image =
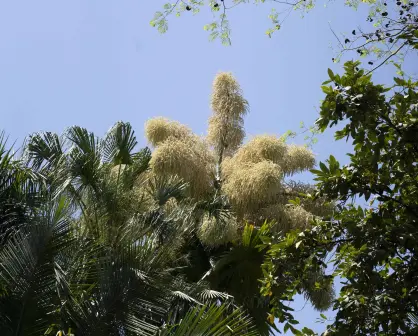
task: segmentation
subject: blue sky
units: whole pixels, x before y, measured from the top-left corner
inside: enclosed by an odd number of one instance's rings
[[[85,0],[59,1],[45,0],[27,1],[0,1],[0,104],[1,126],[12,140],[20,144],[28,133],[43,130],[62,132],[66,127],[77,124],[101,135],[117,120],[130,121],[136,130],[140,145],[146,144],[143,134],[143,123],[151,117],[161,115],[178,120],[190,126],[196,133],[204,134],[210,113],[209,102],[212,81],[217,71],[232,71],[241,84],[251,109],[246,121],[247,134],[251,136],[260,133],[281,134],[288,130],[298,130],[300,121],[310,126],[317,117],[317,110],[322,94],[319,86],[327,77],[327,68],[340,69],[340,65],[332,64],[333,53],[329,46],[337,44],[328,26],[329,21],[336,32],[349,32],[359,24],[363,24],[365,16],[348,9],[337,3],[330,3],[326,9],[321,3],[303,19],[293,13],[271,40],[264,33],[269,26],[268,6],[238,6],[231,13],[232,47],[224,47],[218,42],[209,42],[202,25],[211,22],[211,13],[204,12],[194,17],[186,12],[181,18],[171,17],[168,34],[162,35],[148,24],[154,13],[162,7],[165,1],[101,0]],[[351,148],[343,142],[334,143],[331,132],[321,136],[313,149],[321,161],[331,154],[346,162],[345,155]],[[300,323],[321,332],[324,327],[314,321],[320,315],[308,306],[295,314]],[[391,76],[383,70],[375,77],[381,81],[386,82]],[[293,306],[298,310],[304,306],[304,301],[299,297]],[[310,176],[305,174],[302,178],[310,180]]]

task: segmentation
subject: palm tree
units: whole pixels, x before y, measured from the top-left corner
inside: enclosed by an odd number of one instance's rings
[[[65,198],[61,197],[55,201],[46,203],[32,221],[15,232],[3,247],[0,253],[0,274],[2,294],[0,298],[0,327],[3,335],[34,335],[55,333],[59,330],[71,330],[76,335],[158,335],[162,327],[169,334],[166,325],[179,323],[182,316],[171,318],[175,310],[171,309],[172,305],[179,297],[200,306],[197,300],[178,290],[182,288],[171,275],[168,267],[171,251],[167,248],[158,247],[157,238],[154,234],[133,238],[122,239],[117,251],[111,247],[93,240],[72,224],[71,207]],[[212,321],[211,328],[235,328],[242,325],[251,330],[251,323],[245,315],[237,310],[230,316],[225,316],[226,306],[220,305],[221,312]],[[212,310],[202,308],[201,319],[196,319],[196,328],[203,328],[208,325]],[[123,236],[135,236],[136,231],[128,228]],[[217,299],[221,296],[214,292],[211,294]],[[194,314],[192,309],[186,319]]]
[[[14,219],[16,229],[8,233],[8,237],[0,251],[0,328],[5,335],[39,335],[71,330],[74,335],[142,335],[173,334],[178,329],[171,327],[181,322],[183,317],[195,318],[196,329],[218,330],[218,335],[243,334],[254,335],[250,320],[231,303],[228,295],[209,289],[205,282],[189,283],[180,277],[178,270],[185,262],[177,252],[181,237],[193,230],[189,219],[194,207],[185,206],[169,210],[165,204],[171,198],[181,199],[185,184],[177,179],[147,178],[141,181],[142,176],[148,167],[151,152],[146,148],[135,153],[136,139],[128,123],[117,123],[101,140],[81,127],[71,127],[61,137],[49,132],[33,134],[27,141],[24,156],[27,167],[20,161],[18,168],[37,177],[42,177],[44,196],[41,202],[28,208],[30,216]],[[4,165],[1,176],[17,176],[14,169],[17,165]],[[21,188],[22,194],[29,200],[29,189]],[[18,185],[9,182],[7,190]],[[10,202],[16,209],[21,202]],[[194,317],[196,307],[200,307],[200,313]],[[229,328],[236,328],[237,332],[231,333]],[[205,302],[216,306],[204,306]],[[247,331],[242,332],[241,323]],[[219,312],[213,316],[214,309]]]

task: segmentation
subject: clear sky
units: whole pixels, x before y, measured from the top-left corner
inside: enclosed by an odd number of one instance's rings
[[[232,71],[241,84],[251,109],[246,121],[246,129],[249,136],[262,133],[281,134],[290,129],[298,131],[300,120],[309,126],[317,118],[317,108],[322,97],[320,86],[327,77],[327,68],[340,69],[340,65],[332,65],[333,53],[329,45],[337,45],[328,25],[329,20],[335,32],[350,31],[366,17],[333,2],[325,9],[322,3],[303,19],[296,14],[291,15],[277,34],[271,40],[263,34],[269,25],[268,6],[239,6],[231,12],[232,46],[226,47],[217,42],[209,42],[202,25],[211,21],[210,13],[202,13],[194,17],[186,12],[181,18],[171,17],[169,32],[162,36],[148,24],[154,13],[162,7],[165,1],[54,0],[4,1],[0,3],[0,128],[5,130],[10,139],[20,144],[28,133],[43,130],[61,132],[68,126],[81,125],[101,136],[117,120],[129,121],[135,127],[141,146],[146,144],[143,134],[143,123],[151,117],[161,115],[178,120],[190,126],[196,133],[205,134],[206,121],[210,114],[209,101],[212,81],[217,71]],[[342,161],[346,161],[345,154],[351,148],[343,142],[335,143],[331,132],[320,137],[314,149],[320,161],[332,154]],[[307,305],[296,316],[301,323],[317,331],[324,331],[324,326],[314,322],[319,315]],[[299,311],[304,305],[304,300],[299,297],[293,305]],[[383,81],[389,78],[384,70],[375,77]],[[301,178],[310,180],[310,175],[306,174]]]

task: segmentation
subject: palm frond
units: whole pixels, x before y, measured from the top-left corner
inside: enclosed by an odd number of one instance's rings
[[[187,303],[200,304],[201,304],[200,302],[195,299],[191,296],[181,291],[177,290],[173,291],[171,293],[173,297],[182,301],[186,301]]]
[[[170,177],[162,176],[151,176],[148,180],[147,184],[146,189],[148,193],[156,202],[160,206],[164,205],[170,198],[174,198],[177,200],[182,200],[185,196],[185,191],[187,187],[187,183],[175,176],[168,176]]]
[[[64,250],[70,247],[73,241],[69,236],[69,218],[66,201],[62,199],[43,210],[43,215],[32,221],[31,225],[21,227],[7,242],[0,252],[0,287],[5,289],[6,294],[0,298],[0,307],[5,307],[6,311],[1,311],[0,315],[7,317],[1,322],[6,323],[0,329],[6,331],[6,335],[38,335],[46,330],[50,324],[59,320],[59,312],[56,308],[60,301],[56,291],[57,285],[60,281],[60,266],[57,257]]]
[[[137,153],[133,154],[132,158],[132,162],[130,165],[126,165],[123,170],[122,178],[122,182],[126,190],[131,190],[134,186],[140,175],[147,171],[149,167],[149,162],[151,158],[151,153],[150,148],[146,147],[142,149]]]
[[[410,333],[413,334],[417,334],[418,332],[418,315],[414,312],[415,313],[410,313],[408,314],[409,322]]]
[[[244,228],[241,239],[235,242],[233,248],[225,252],[214,260],[214,265],[204,278],[211,283],[211,288],[232,295],[236,304],[243,306],[252,318],[257,326],[258,331],[262,334],[268,334],[270,329],[274,327],[267,323],[267,316],[269,309],[269,298],[260,296],[260,285],[259,280],[262,276],[262,270],[261,266],[264,260],[265,251],[260,249],[261,237],[268,229],[268,225],[266,224],[259,228],[247,224]]]
[[[85,153],[77,147],[70,148],[68,155],[68,159],[67,180],[70,181],[73,186],[78,193],[81,194],[83,190],[90,188],[97,192],[99,187],[100,181],[100,169],[99,171],[100,162],[94,152],[92,153]]]
[[[207,200],[203,200],[196,203],[196,209],[206,212],[209,216],[214,217],[219,220],[223,220],[231,218],[231,207],[227,199],[224,195],[213,195],[215,196]]]
[[[97,283],[86,298],[81,297],[72,307],[72,321],[77,335],[118,335],[118,331],[128,329],[140,335],[155,335],[156,331],[162,320],[167,313],[168,303],[164,289],[154,285],[152,281],[135,271],[132,264],[123,259],[111,258],[108,263],[104,261],[99,264],[100,271]]]
[[[223,301],[233,299],[233,296],[230,295],[226,293],[217,291],[210,289],[204,289],[196,296],[204,302],[217,301]]]
[[[252,336],[259,335],[251,320],[244,312],[239,309],[235,309],[232,313],[227,314],[227,312],[230,307],[227,305],[213,305],[209,306],[196,307],[189,310],[180,323],[171,326],[167,326],[160,332],[159,336],[193,336],[197,335],[204,336],[225,336],[229,335]]]
[[[68,140],[74,145],[84,154],[92,154],[97,155],[98,149],[98,140],[96,136],[91,132],[84,128],[77,126],[72,126],[65,131],[65,135]]]
[[[42,198],[42,191],[44,184],[44,179],[42,175],[24,166],[22,161],[16,158],[12,152],[12,148],[7,149],[7,145],[4,133],[0,133],[0,238],[0,242],[4,242],[8,235],[20,225],[26,222],[32,211],[41,204]]]
[[[169,287],[174,289],[171,293],[170,319],[166,323],[174,323],[179,321],[187,312],[190,309],[197,305],[206,305],[226,303],[233,303],[233,297],[225,293],[224,293],[210,289],[210,283],[205,281],[199,281],[195,283],[186,281],[180,276],[176,276],[170,279]]]
[[[157,239],[152,234],[144,237],[140,242],[136,241],[130,244],[110,247],[104,245],[99,249],[94,249],[88,259],[94,259],[93,263],[89,265],[89,270],[80,277],[72,278],[77,283],[93,283],[88,293],[82,290],[85,285],[73,291],[80,293],[74,302],[70,302],[67,308],[71,313],[72,328],[76,331],[76,335],[94,335],[98,334],[117,335],[124,330],[139,335],[155,335],[158,328],[167,315],[173,291],[171,287],[172,279],[164,270],[168,261],[164,253],[164,249],[158,249]]]
[[[137,143],[135,133],[131,125],[127,122],[123,122],[119,121],[109,130],[101,143],[101,148],[102,160],[105,162],[110,162],[113,166],[120,165],[126,165],[131,164],[135,155],[133,152]]]
[[[54,166],[64,153],[64,149],[65,143],[64,139],[59,137],[56,133],[48,132],[41,132],[30,135],[26,141],[24,156],[34,170],[40,170],[41,168],[48,169]]]
[[[412,324],[418,328],[418,315],[411,313],[409,313],[408,316]]]

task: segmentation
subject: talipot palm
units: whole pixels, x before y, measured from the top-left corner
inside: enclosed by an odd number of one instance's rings
[[[159,117],[147,121],[145,128],[145,134],[153,150],[148,174],[160,177],[178,176],[187,183],[182,202],[194,203],[195,230],[188,237],[181,251],[189,255],[189,267],[184,269],[184,273],[190,281],[208,280],[211,288],[225,292],[233,296],[235,301],[246,309],[254,319],[261,334],[267,334],[275,329],[274,318],[268,314],[269,307],[278,303],[282,298],[261,296],[259,279],[262,275],[262,266],[266,251],[258,246],[262,244],[261,236],[284,235],[293,230],[302,230],[310,225],[312,218],[332,213],[332,206],[319,199],[313,201],[305,195],[312,192],[313,187],[290,180],[293,175],[311,169],[315,163],[314,155],[307,147],[287,144],[284,137],[269,135],[256,136],[245,143],[244,118],[250,107],[244,98],[238,83],[230,73],[219,73],[214,80],[211,101],[212,115],[209,120],[207,136],[201,137],[195,134],[186,126],[174,121]],[[324,267],[309,276],[316,281],[305,281],[298,290],[320,311],[330,307],[333,297],[332,283],[324,281]],[[248,227],[252,227],[250,235]]]

